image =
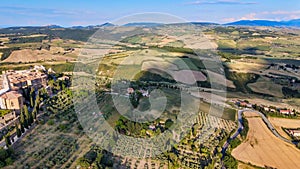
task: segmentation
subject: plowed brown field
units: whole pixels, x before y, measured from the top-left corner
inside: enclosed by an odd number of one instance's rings
[[[246,163],[250,162],[252,164],[263,167],[268,166],[280,169],[293,169],[300,168],[300,162],[299,164],[300,154],[300,150],[294,146],[287,143],[281,140],[272,134],[272,133],[267,127],[260,117],[247,118],[249,125],[249,131],[246,140],[240,145],[232,151],[232,155],[237,159]]]

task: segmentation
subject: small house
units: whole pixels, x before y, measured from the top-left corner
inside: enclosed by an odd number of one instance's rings
[[[291,111],[287,109],[280,109],[280,113],[283,114],[288,114],[286,115],[291,114]]]

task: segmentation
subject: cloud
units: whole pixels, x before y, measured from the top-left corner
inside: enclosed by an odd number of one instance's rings
[[[296,14],[300,14],[300,10],[296,11],[287,11],[280,10],[276,11],[268,11],[262,12],[262,14],[266,14],[281,15],[287,15]]]
[[[300,10],[292,11],[276,10],[278,11],[266,11],[262,12],[259,14],[261,17],[268,18],[273,18],[273,20],[286,20],[299,19],[300,17]]]
[[[247,2],[239,0],[216,0],[212,1],[206,0],[202,0],[200,1],[196,1],[188,3],[190,5],[250,5],[259,4],[256,2],[249,2],[249,1]]]
[[[286,20],[299,19],[300,17],[300,10],[292,11],[287,11],[279,10],[277,11],[266,11],[255,13],[250,13],[245,15],[241,17],[237,17],[225,18],[222,19],[223,22],[231,22],[239,20],[259,20],[263,19],[281,21]]]
[[[257,15],[259,14],[255,13],[250,13],[248,14],[247,14],[241,17],[237,17],[223,18],[221,21],[226,23],[231,22],[237,21],[240,20],[257,20],[259,19]]]
[[[289,11],[279,10],[277,11],[268,11],[262,12],[262,16],[263,15],[267,17],[273,17],[277,19],[278,20],[286,20],[299,19],[300,17],[300,10],[293,11]]]
[[[252,13],[248,14],[240,18],[240,20],[256,20],[260,18],[257,17],[257,13]]]

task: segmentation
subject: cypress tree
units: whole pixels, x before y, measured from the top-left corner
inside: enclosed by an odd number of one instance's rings
[[[24,108],[25,118],[25,119],[30,127],[31,123],[32,125],[33,120],[32,115],[28,110],[27,106],[25,104],[23,108]]]
[[[32,109],[34,105],[34,94],[35,96],[34,92],[34,89],[35,88],[31,87],[30,94],[29,93],[30,101],[30,105]]]
[[[37,119],[37,115],[39,112],[40,100],[39,91],[36,97],[34,110],[32,114],[33,115],[33,119]]]
[[[28,129],[28,123],[26,119],[23,111],[21,111],[20,117],[20,121],[23,127],[26,127],[24,128]]]
[[[36,106],[35,106],[32,112],[32,116],[33,120],[36,120],[37,119],[37,115],[36,110],[37,109]]]
[[[8,133],[5,137],[5,142],[7,147],[9,147],[11,144],[10,135]]]
[[[24,125],[25,124],[20,123],[20,127],[21,133],[24,133],[25,132]]]
[[[17,137],[19,138],[21,135],[22,134],[20,129],[19,128],[17,122],[15,125]]]
[[[40,95],[39,90],[38,92],[35,99],[35,104],[36,106],[40,104]]]

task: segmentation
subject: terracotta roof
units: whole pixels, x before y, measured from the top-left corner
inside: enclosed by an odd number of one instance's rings
[[[280,110],[280,112],[290,112],[290,110]]]
[[[10,91],[8,92],[7,92],[0,96],[0,98],[9,99],[15,99],[23,96],[19,93],[15,91]]]
[[[29,80],[33,80],[42,78],[46,78],[47,76],[47,75],[41,72],[35,71],[24,70],[22,71],[7,71],[7,73],[6,73],[11,83],[27,82],[25,81]]]

